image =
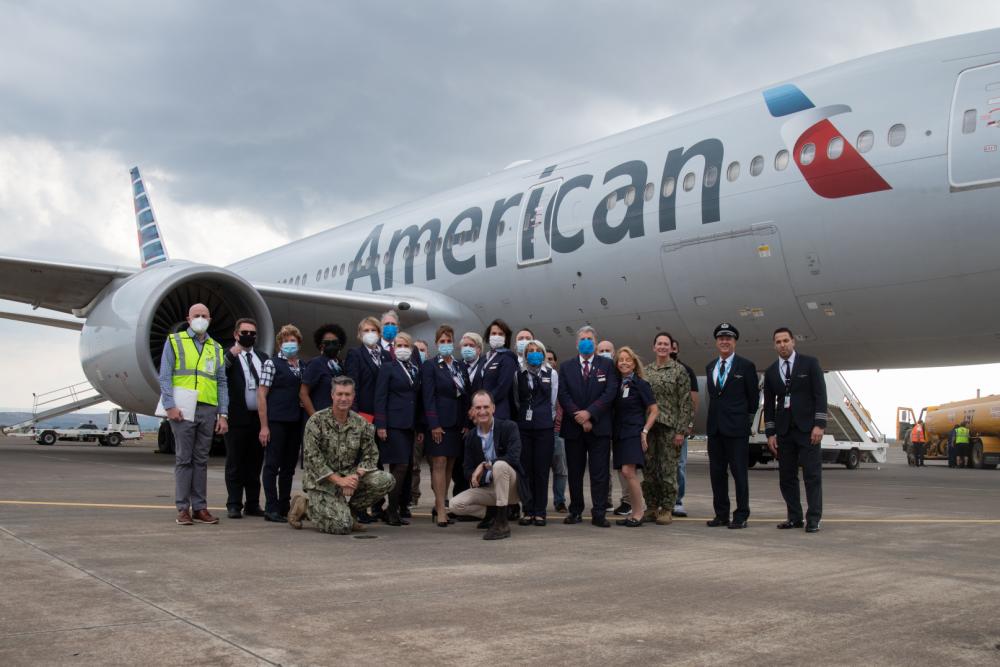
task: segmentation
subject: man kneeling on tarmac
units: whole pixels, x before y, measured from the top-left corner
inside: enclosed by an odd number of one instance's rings
[[[475,426],[466,433],[464,441],[464,471],[471,488],[452,498],[450,505],[451,512],[457,515],[468,515],[483,518],[478,527],[488,529],[483,539],[496,540],[510,537],[508,518],[508,506],[531,497],[520,462],[521,444],[517,424],[512,421],[494,418],[495,406],[490,392],[482,389],[473,394],[472,413]],[[445,522],[437,524],[447,526]]]
[[[332,380],[332,406],[314,413],[306,423],[304,435],[304,464],[303,487],[307,497],[296,503],[289,513],[290,523],[297,528],[302,524],[296,519],[304,513],[316,526],[319,531],[334,534],[347,534],[366,530],[355,519],[356,514],[392,490],[394,480],[390,474],[377,469],[378,451],[374,438],[374,427],[365,419],[350,410],[355,397],[355,383],[350,377],[340,376]]]

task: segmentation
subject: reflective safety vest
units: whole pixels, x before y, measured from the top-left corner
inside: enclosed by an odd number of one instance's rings
[[[970,432],[968,428],[963,426],[955,428],[955,444],[965,444],[969,443],[970,439]]]
[[[923,427],[919,423],[912,428],[911,441],[915,443],[923,443],[925,440]]]
[[[215,373],[224,360],[221,346],[210,337],[206,337],[200,354],[194,341],[187,331],[171,334],[169,338],[175,357],[172,386],[198,391],[198,403],[218,405],[218,386]]]

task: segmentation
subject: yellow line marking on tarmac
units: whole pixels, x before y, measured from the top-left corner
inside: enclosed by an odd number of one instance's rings
[[[923,524],[946,523],[1000,524],[1000,519],[933,518],[824,518],[822,523],[896,523]],[[0,505],[16,505],[116,509],[153,509],[157,510],[176,509],[173,505],[126,504],[106,503],[95,503],[52,501],[0,500]],[[747,521],[753,523],[781,523],[785,518],[752,518]],[[701,522],[708,521],[710,517],[698,518],[686,517],[673,517],[675,522]],[[413,518],[430,518],[432,514],[426,513],[413,513]],[[552,521],[557,521],[566,515],[556,514],[548,517]],[[211,511],[225,512],[227,508],[221,507],[209,507]],[[584,516],[584,523],[589,519]]]

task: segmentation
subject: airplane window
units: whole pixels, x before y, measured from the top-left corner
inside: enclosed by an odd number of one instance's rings
[[[750,165],[750,174],[755,177],[760,175],[762,173],[764,166],[764,160],[763,156],[759,155],[753,158]]]
[[[421,247],[418,243],[417,245],[414,246],[413,253],[413,257],[415,258],[419,256]]]
[[[478,241],[479,235],[479,229],[477,229],[473,232],[472,239],[473,242]]]
[[[303,274],[302,277],[302,284],[305,285],[307,281],[307,274]]]
[[[617,202],[617,192],[609,194],[605,202],[607,210],[610,211],[614,209]]]
[[[330,267],[326,267],[324,271],[323,279],[325,280],[329,279],[330,275]]]
[[[342,263],[340,267],[340,274],[343,275],[346,271],[346,263]]]
[[[662,197],[667,198],[673,195],[675,190],[675,179],[672,177],[670,177],[664,181],[662,188]]]
[[[774,167],[776,171],[782,171],[787,168],[789,161],[789,151],[782,149],[776,154],[774,162]]]
[[[686,191],[691,191],[694,187],[696,178],[694,172],[688,172],[685,176],[683,180],[683,189]]]
[[[895,124],[890,128],[888,136],[888,142],[891,147],[897,147],[903,144],[905,140],[906,132],[905,125],[901,124]]]
[[[844,147],[843,137],[835,136],[829,142],[827,149],[827,154],[829,159],[834,160],[838,159],[842,155]]]
[[[812,163],[815,157],[815,145],[811,143],[807,143],[802,147],[800,155],[800,161],[802,165],[808,165]]]
[[[626,206],[630,206],[635,202],[636,191],[634,186],[629,186],[626,191],[625,197],[624,201],[625,201]]]
[[[501,220],[498,229],[498,236],[502,236],[504,234],[505,228],[505,221]]]
[[[866,153],[874,146],[874,133],[868,129],[859,134],[856,144],[859,153]]]
[[[962,134],[970,134],[975,132],[977,120],[977,113],[976,109],[969,109],[964,112],[963,117]]]
[[[728,166],[727,171],[727,180],[730,182],[737,180],[740,174],[740,164],[738,161],[734,161]]]
[[[299,285],[300,283],[301,277],[299,276],[298,275],[295,279],[294,283],[295,285]]]
[[[647,183],[644,189],[644,199],[647,201],[651,201],[655,191],[655,187],[653,183],[649,182],[651,183]]]
[[[430,240],[426,242],[425,247],[425,252],[426,254],[430,254],[432,249],[431,246],[431,242]]]
[[[704,175],[704,186],[708,188],[714,187],[718,180],[718,168],[713,165],[707,168]]]
[[[388,250],[385,254],[384,259],[384,263],[387,267],[388,266],[390,261],[390,256]]]
[[[405,259],[409,259],[410,255],[410,246],[407,246],[403,251],[403,258]]]
[[[436,246],[438,252],[440,252],[442,248],[443,243],[441,239],[439,238],[438,238]]]
[[[316,282],[319,282],[322,278],[322,269],[318,270],[317,271],[316,278]]]

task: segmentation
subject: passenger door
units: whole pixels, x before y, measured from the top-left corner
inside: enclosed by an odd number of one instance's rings
[[[962,71],[958,76],[952,105],[949,136],[948,173],[950,188],[957,190],[994,185],[1000,182],[1000,80],[1000,62]]]

